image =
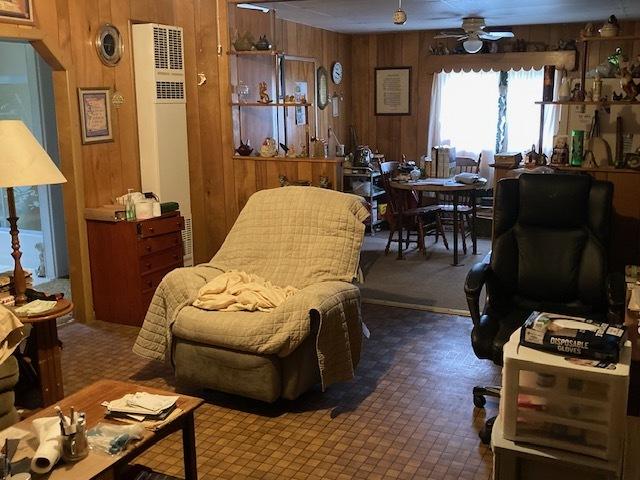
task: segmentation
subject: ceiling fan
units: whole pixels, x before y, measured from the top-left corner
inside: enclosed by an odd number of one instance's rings
[[[514,36],[511,27],[487,27],[483,17],[466,17],[462,19],[462,28],[444,31],[434,37],[436,39],[451,38],[455,38],[459,41],[463,41],[463,48],[469,53],[476,53],[481,50],[483,44],[483,40],[492,41],[496,41],[505,38],[511,38]]]

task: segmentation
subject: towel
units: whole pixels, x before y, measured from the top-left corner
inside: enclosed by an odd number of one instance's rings
[[[257,275],[239,271],[229,271],[218,276],[200,288],[197,298],[193,303],[195,307],[207,310],[232,311],[257,311],[267,312],[282,304],[286,299],[296,293],[298,289],[291,286],[282,287],[276,286]]]
[[[23,325],[17,317],[10,310],[5,307],[0,305],[0,364],[4,362],[14,351],[24,336]]]
[[[53,468],[60,458],[61,454],[61,430],[59,417],[46,417],[37,419],[32,422],[35,431],[39,441],[39,445],[32,459],[31,466],[32,471],[39,474],[44,474],[48,472]]]

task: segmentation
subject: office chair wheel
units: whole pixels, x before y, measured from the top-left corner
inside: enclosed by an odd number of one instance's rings
[[[477,394],[473,394],[473,402],[476,408],[482,408],[484,407],[486,403],[486,399],[484,395]]]
[[[496,417],[492,417],[487,420],[482,428],[479,433],[479,437],[482,443],[486,445],[489,445],[491,441],[492,431],[493,427]]]

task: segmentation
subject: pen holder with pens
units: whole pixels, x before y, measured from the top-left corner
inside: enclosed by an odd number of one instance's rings
[[[86,457],[89,452],[86,424],[86,418],[84,413],[75,413],[72,411],[69,423],[61,420],[61,433],[62,457],[65,462],[76,462]]]

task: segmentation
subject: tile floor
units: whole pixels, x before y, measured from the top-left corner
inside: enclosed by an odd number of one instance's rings
[[[487,362],[476,359],[469,344],[471,319],[364,304],[364,317],[372,335],[366,344],[356,377],[352,382],[330,387],[327,392],[311,391],[295,401],[285,401],[269,405],[219,393],[206,392],[207,403],[196,412],[196,426],[199,478],[204,479],[427,479],[489,479],[491,474],[491,451],[479,443],[477,434],[486,413],[472,406],[472,385],[497,383],[500,369]],[[170,369],[159,362],[150,362],[131,353],[137,328],[97,322],[90,325],[70,324],[60,328],[60,337],[64,344],[63,357],[65,393],[69,394],[100,378],[113,378],[164,388],[174,388]],[[136,461],[167,474],[182,476],[181,438],[178,433],[161,442]],[[489,402],[488,413],[494,414],[497,406]]]

